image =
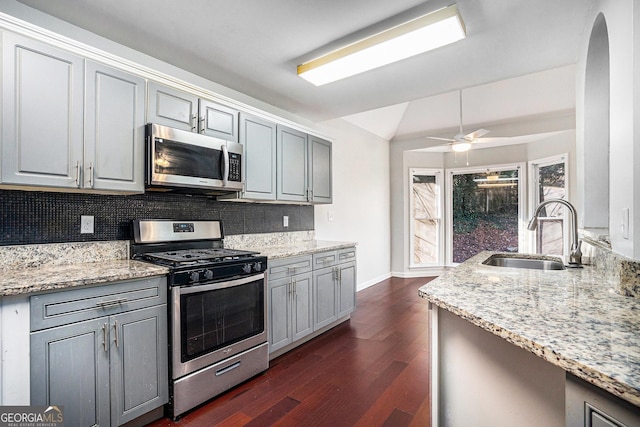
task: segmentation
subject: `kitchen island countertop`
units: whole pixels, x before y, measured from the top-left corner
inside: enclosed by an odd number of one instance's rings
[[[494,252],[482,252],[420,288],[419,295],[440,308],[448,311],[489,332],[635,405],[640,407],[640,299],[622,296],[615,291],[610,275],[604,274],[589,266],[579,269],[548,271],[488,266],[481,263]]]

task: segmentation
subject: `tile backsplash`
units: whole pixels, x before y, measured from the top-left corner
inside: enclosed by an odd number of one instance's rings
[[[220,201],[204,196],[193,196],[171,193],[148,193],[137,195],[109,195],[10,190],[0,190],[0,245],[38,244],[45,243],[123,240],[131,240],[131,220],[136,219],[147,219],[222,220],[224,235],[233,235],[314,230],[314,207],[309,205],[265,204]],[[80,234],[80,219],[82,215],[94,216],[94,234]],[[283,228],[283,218],[286,214],[289,218],[289,227]]]

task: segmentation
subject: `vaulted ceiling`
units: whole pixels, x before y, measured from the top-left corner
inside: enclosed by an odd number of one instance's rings
[[[452,0],[315,0],[238,0],[18,0],[24,4],[238,91],[315,122],[343,117],[386,139],[426,134],[458,126],[458,89],[464,89],[465,121],[471,124],[501,122],[517,115],[537,115],[573,108],[573,83],[573,73],[592,0],[456,0],[467,29],[467,38],[452,45],[321,87],[316,87],[296,76],[297,65],[358,36],[379,29],[379,23],[433,10],[450,4]]]

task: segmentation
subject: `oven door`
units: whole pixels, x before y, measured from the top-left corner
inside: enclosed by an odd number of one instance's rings
[[[206,190],[242,191],[241,170],[242,145],[208,136],[154,124],[148,124],[147,129],[147,185],[153,187],[177,187]]]
[[[176,379],[258,345],[267,342],[266,315],[266,282],[264,272],[230,281],[172,287],[172,378]]]

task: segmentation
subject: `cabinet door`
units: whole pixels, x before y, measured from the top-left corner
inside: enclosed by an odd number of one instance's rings
[[[313,203],[332,203],[332,143],[314,136],[309,136],[309,186],[311,190],[310,198]]]
[[[337,300],[336,271],[335,267],[329,267],[313,271],[313,292],[314,314],[314,330],[319,329],[337,320]]]
[[[268,311],[269,317],[269,353],[273,352],[293,342],[291,332],[291,298],[292,289],[290,276],[285,278],[269,281],[268,287],[269,289],[269,307]]]
[[[240,142],[244,148],[244,182],[245,188],[243,198],[266,200],[276,200],[276,125],[272,123],[250,115],[240,113]]]
[[[16,34],[3,32],[2,71],[3,82],[2,91],[2,181],[6,183],[76,188],[81,186],[81,167],[83,147],[83,59],[67,52]]]
[[[196,132],[198,128],[198,97],[154,82],[149,82],[148,88],[149,92],[149,104],[147,122],[159,124],[179,129]]]
[[[294,342],[313,332],[313,307],[312,302],[313,290],[311,273],[297,275],[292,277],[293,286],[292,327],[292,338]]]
[[[112,419],[115,425],[120,425],[163,405],[168,402],[168,375],[167,322],[167,309],[166,304],[128,312],[110,317],[111,337],[110,341],[111,355],[110,376],[111,384]]]
[[[339,281],[339,297],[338,318],[342,317],[354,311],[356,300],[356,265],[354,261],[349,263],[338,265],[339,273],[338,272]]]
[[[307,201],[307,134],[285,127],[277,126],[277,199],[284,201]]]
[[[105,190],[117,190],[143,193],[144,189],[144,122],[145,100],[145,80],[140,78],[103,65],[87,61],[86,68],[86,107],[84,175],[84,187]]]
[[[64,417],[67,425],[80,426],[110,426],[109,367],[108,338],[108,318],[101,318],[31,333],[30,344],[31,362],[31,405],[64,405]]]
[[[201,99],[199,106],[199,133],[205,134],[211,136],[238,143],[238,119],[239,113],[237,110],[206,100]]]

